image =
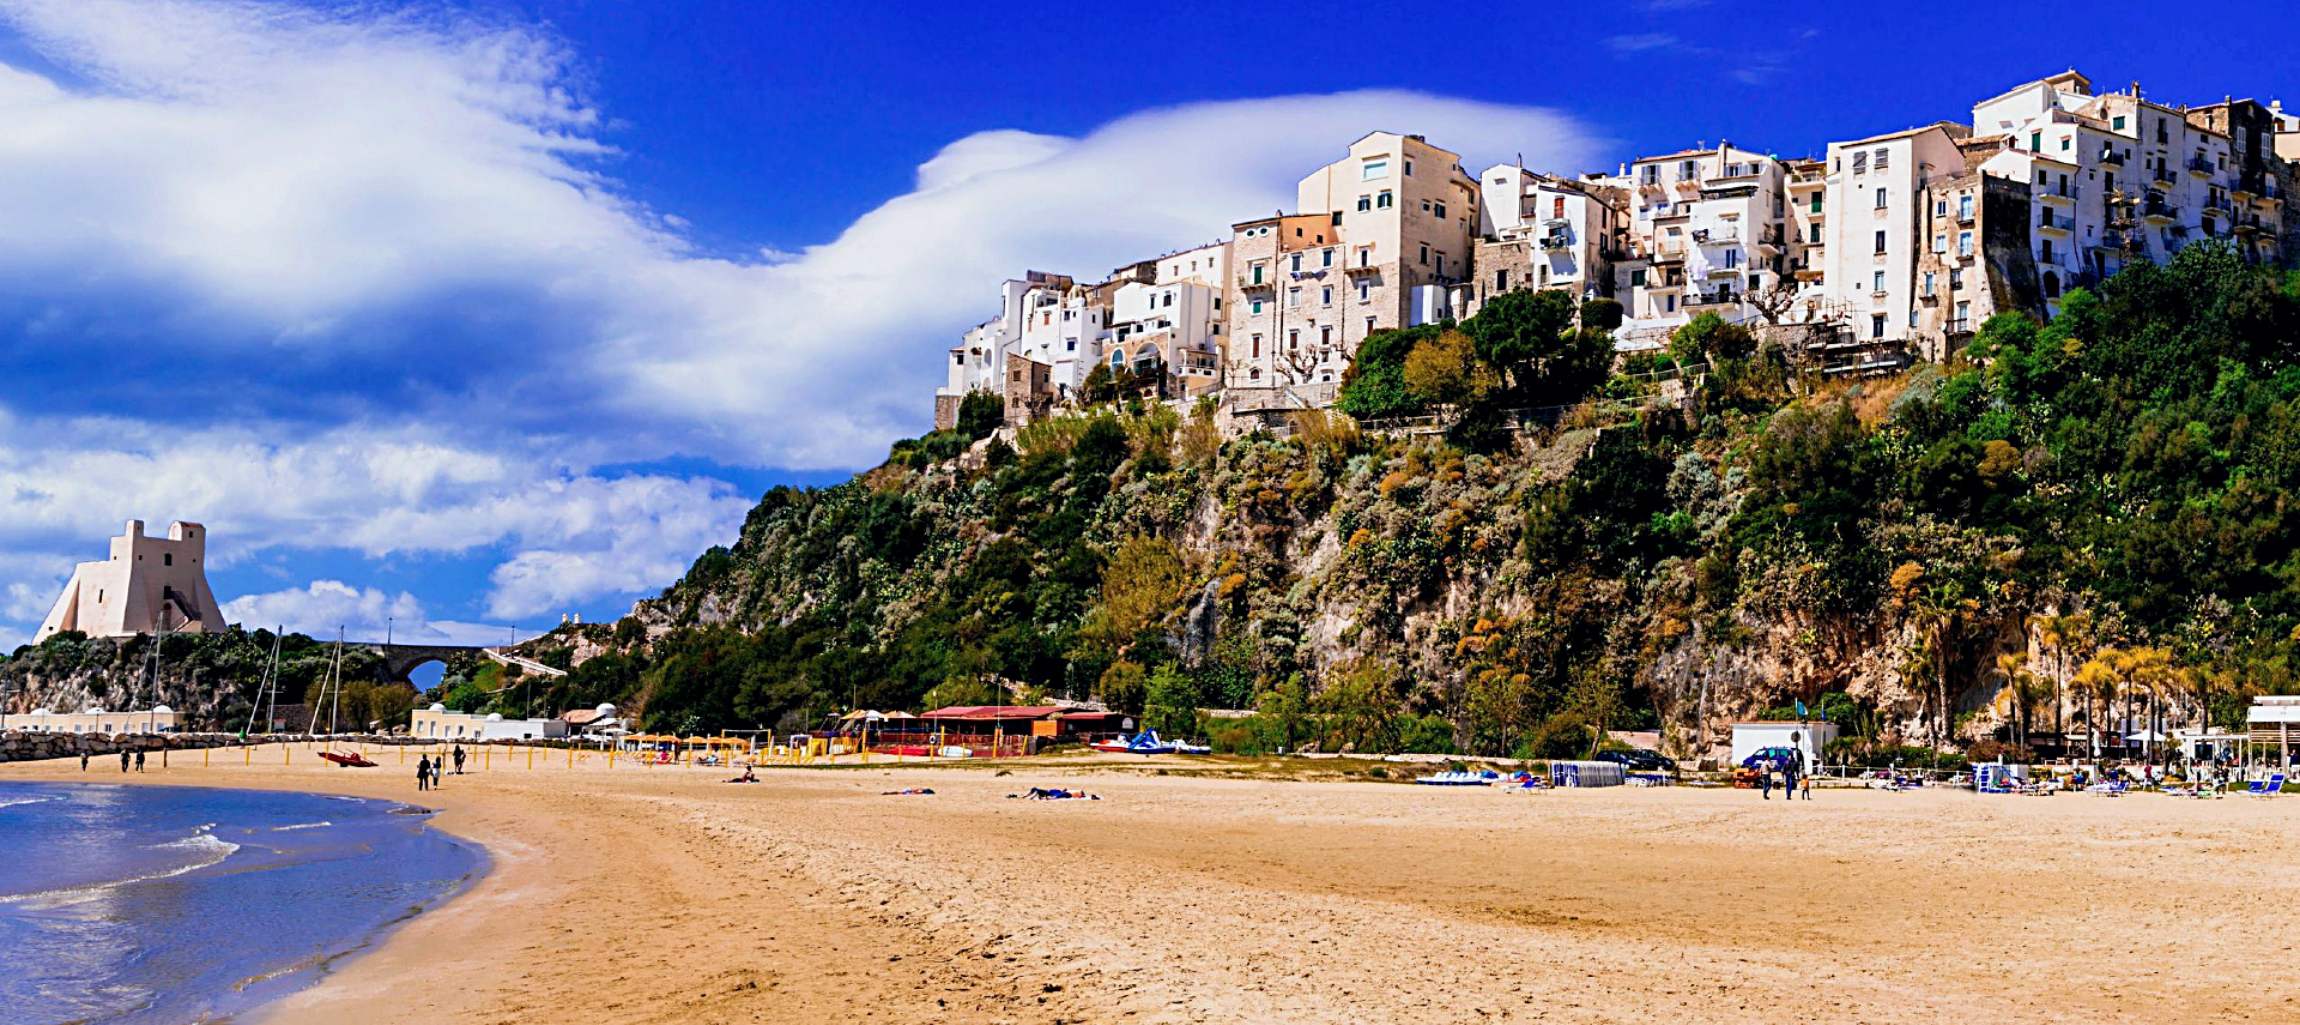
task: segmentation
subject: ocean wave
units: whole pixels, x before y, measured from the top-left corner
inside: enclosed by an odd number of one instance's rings
[[[213,822],[198,827],[193,834],[182,839],[153,846],[154,850],[183,850],[195,852],[185,864],[163,871],[98,883],[22,894],[0,895],[0,904],[21,904],[44,910],[77,904],[106,897],[127,886],[179,876],[218,864],[240,849],[240,845],[212,836]]]
[[[54,795],[38,795],[23,797],[12,797],[0,796],[0,809],[25,805],[58,801],[62,800],[62,796]]]
[[[291,831],[330,827],[334,825],[331,821],[322,821],[274,827],[270,831],[274,832]]]

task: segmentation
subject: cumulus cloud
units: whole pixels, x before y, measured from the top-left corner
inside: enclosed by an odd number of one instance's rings
[[[228,621],[254,629],[279,629],[332,639],[340,628],[349,640],[372,642],[388,639],[397,643],[463,645],[500,645],[512,638],[506,626],[430,620],[422,602],[408,592],[388,594],[374,587],[361,588],[336,580],[315,580],[305,587],[237,597],[222,606]]]
[[[742,467],[853,468],[877,462],[889,441],[924,427],[946,347],[989,310],[999,280],[1032,267],[1092,276],[1151,254],[1227,236],[1229,223],[1292,205],[1292,182],[1370,130],[1414,131],[1462,152],[1472,169],[1521,152],[1534,165],[1575,171],[1598,147],[1578,123],[1550,111],[1387,90],[1221,102],[1144,111],[1073,137],[992,128],[952,142],[918,169],[915,184],[830,239],[792,248],[755,242],[737,257],[699,251],[682,217],[637,203],[614,179],[618,134],[584,96],[578,58],[546,30],[417,7],[301,6],[251,0],[0,0],[0,18],[39,59],[0,63],[0,368],[17,384],[0,407],[0,552],[78,551],[128,517],[201,519],[213,530],[219,563],[263,551],[443,552],[493,560],[488,615],[532,615],[569,602],[660,588],[703,547],[730,539],[749,501],[718,482],[675,472],[617,476],[598,467],[698,459]]]

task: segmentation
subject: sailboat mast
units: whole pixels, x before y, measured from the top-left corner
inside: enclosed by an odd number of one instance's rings
[[[331,668],[331,681],[333,692],[330,714],[330,736],[335,735],[338,731],[338,715],[340,708],[341,677],[340,673],[343,649],[344,628],[339,625],[339,635],[336,643],[333,662]]]
[[[248,726],[243,730],[243,734],[251,734],[258,710],[263,710],[268,732],[275,721],[277,672],[281,638],[280,631],[285,629],[283,624],[275,633],[275,640],[269,659],[259,679],[259,690],[252,700]]]

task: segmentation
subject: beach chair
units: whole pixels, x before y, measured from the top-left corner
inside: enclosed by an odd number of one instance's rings
[[[2278,795],[2287,777],[2283,773],[2271,775],[2266,781],[2254,781],[2249,784],[2245,792],[2247,796],[2272,797]]]

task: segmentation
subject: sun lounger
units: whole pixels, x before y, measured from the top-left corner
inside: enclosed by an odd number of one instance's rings
[[[2278,795],[2286,779],[2285,774],[2274,774],[2264,781],[2254,781],[2249,784],[2245,793],[2249,796],[2272,797]]]
[[[1420,777],[1415,780],[1417,784],[1437,786],[1491,786],[1499,776],[1490,772],[1483,773],[1462,771],[1450,771]]]

